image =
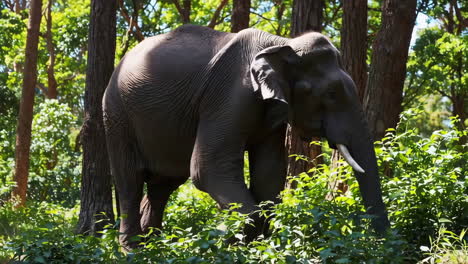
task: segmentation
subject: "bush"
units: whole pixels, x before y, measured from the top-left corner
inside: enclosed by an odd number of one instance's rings
[[[55,100],[47,99],[38,106],[38,111],[34,116],[32,126],[32,133],[30,159],[30,171],[28,183],[28,199],[38,201],[48,201],[73,207],[76,202],[79,198],[79,175],[81,171],[81,154],[74,149],[74,138],[70,138],[70,134],[76,124],[76,117],[72,114],[70,109],[66,104],[62,104]],[[0,131],[0,201],[7,200],[12,189],[13,185],[12,181],[14,164],[14,158],[15,126],[11,125]]]
[[[424,254],[430,256],[420,261],[423,263],[441,263],[460,264],[464,264],[468,263],[468,243],[465,236],[467,229],[462,230],[460,234],[454,233],[445,229],[445,227],[441,227],[437,235],[434,239],[431,239],[431,247],[421,246],[421,250],[426,253]]]
[[[71,129],[76,125],[76,117],[71,113],[71,109],[65,104],[61,104],[56,100],[51,100],[47,99],[39,105],[39,111],[34,117],[32,127],[32,135],[30,165],[30,178],[28,182],[28,195],[29,199],[37,201],[47,201],[65,205],[72,207],[79,198],[79,176],[81,172],[81,158],[80,153],[75,151],[72,145],[74,138],[70,138]]]
[[[385,139],[375,145],[382,176],[382,187],[392,227],[386,236],[378,237],[370,227],[371,216],[365,214],[358,185],[349,166],[334,168],[322,165],[299,177],[297,189],[282,192],[284,203],[272,206],[263,206],[260,212],[270,217],[271,236],[257,239],[249,244],[243,243],[241,229],[250,222],[247,217],[238,213],[218,210],[214,202],[208,195],[197,190],[189,183],[182,186],[170,199],[166,212],[163,230],[143,238],[142,247],[128,254],[122,253],[117,241],[118,233],[112,225],[102,232],[101,238],[79,236],[72,232],[78,214],[66,214],[66,209],[56,205],[41,203],[19,211],[7,206],[0,209],[0,221],[8,232],[4,232],[0,238],[4,251],[0,257],[28,263],[259,263],[415,263],[422,260],[432,263],[463,263],[467,255],[467,239],[465,234],[467,227],[467,154],[458,144],[458,139],[463,133],[454,129],[436,131],[428,138],[420,137],[416,131],[401,125],[397,131],[391,131]],[[330,190],[328,184],[334,176],[349,184],[349,191]],[[227,243],[234,240],[238,243]]]
[[[394,228],[398,230],[413,247],[412,251],[416,251],[420,245],[429,245],[429,237],[435,237],[443,224],[448,230],[459,233],[464,229],[468,228],[468,162],[468,152],[462,150],[458,144],[458,139],[463,134],[455,129],[446,131],[442,130],[436,131],[428,138],[419,137],[416,130],[405,128],[405,130],[397,134],[391,133],[378,144],[377,152],[382,174],[388,176],[383,178],[383,190],[385,194],[387,206]]]

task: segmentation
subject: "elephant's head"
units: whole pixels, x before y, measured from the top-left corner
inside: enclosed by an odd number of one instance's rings
[[[308,140],[312,137],[325,137],[331,147],[339,150],[346,160],[353,168],[359,184],[364,203],[369,213],[377,216],[374,225],[377,231],[384,231],[389,225],[382,197],[373,143],[354,83],[342,67],[339,52],[326,37],[318,33],[309,33],[290,40],[284,44],[267,48],[258,53],[251,65],[251,79],[255,91],[267,104],[267,118],[271,119],[271,124],[275,125],[288,121],[299,133],[304,140]]]

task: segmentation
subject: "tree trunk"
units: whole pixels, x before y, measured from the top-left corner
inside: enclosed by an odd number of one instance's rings
[[[114,218],[112,203],[112,195],[111,178],[102,117],[102,97],[114,68],[114,62],[116,39],[116,15],[117,1],[97,0],[91,0],[91,14],[88,43],[88,53],[85,96],[85,115],[81,135],[83,150],[83,161],[81,187],[81,207],[77,232],[81,233],[94,234],[105,226],[109,221],[96,221],[103,219],[113,222]]]
[[[367,0],[351,0],[349,1],[343,1],[343,21],[341,35],[341,50],[343,62],[345,70],[349,73],[356,85],[359,97],[362,102],[367,82],[367,65],[366,61],[367,53]]]
[[[322,153],[321,146],[315,145],[310,145],[309,142],[303,142],[293,127],[288,126],[286,137],[286,148],[288,152],[288,156],[295,154],[304,156],[308,158],[310,162],[304,161],[296,161],[296,157],[289,157],[288,164],[287,175],[296,176],[303,172],[306,172],[318,164],[323,163],[322,158],[318,156]],[[311,1],[307,0],[294,0],[293,4],[291,28],[291,36],[294,37],[299,35],[304,32],[311,30],[320,31],[322,23],[323,1],[321,0],[315,0]],[[288,183],[288,188],[295,188],[295,182]],[[313,138],[314,141],[320,141],[320,138]]]
[[[341,50],[343,65],[344,69],[348,72],[355,83],[360,101],[362,102],[367,81],[367,65],[366,61],[367,53],[367,0],[350,0],[348,1],[343,1],[343,21],[341,33]],[[331,189],[340,189],[343,193],[347,191],[348,187],[346,183],[332,180],[330,184]],[[332,154],[332,166],[335,167],[339,166],[338,162],[341,158],[340,153],[335,149]]]
[[[239,30],[245,29],[249,27],[249,21],[250,13],[251,1],[249,0],[233,0],[233,6],[231,22],[231,32],[235,33],[241,31]]]
[[[53,0],[49,0],[47,5],[46,28],[46,42],[47,48],[49,55],[49,65],[47,66],[48,84],[48,90],[47,97],[51,99],[56,99],[58,94],[57,89],[57,82],[55,76],[54,70],[55,64],[55,50],[53,42],[52,27],[52,18],[51,11]]]
[[[294,154],[301,155],[307,158],[307,161],[302,159],[296,160],[296,156],[291,157],[289,158],[287,175],[296,176],[303,172],[306,172],[319,164],[323,163],[322,157],[318,157],[322,152],[321,146],[317,145],[310,145],[310,142],[305,142],[301,140],[295,129],[290,126],[289,125],[287,129],[286,146],[288,151],[288,155],[292,155]],[[320,141],[320,138],[313,138],[314,141]]]
[[[37,79],[37,63],[38,53],[39,31],[41,19],[42,0],[32,0],[30,4],[30,10],[27,34],[25,56],[22,93],[18,120],[17,129],[15,160],[15,170],[14,179],[16,186],[13,190],[12,197],[19,197],[19,206],[24,206],[26,200],[29,166],[29,159],[31,139],[31,130],[33,115],[34,95]]]
[[[15,0],[14,8],[16,13],[19,14],[22,9],[21,10],[20,2],[19,0]]]
[[[183,0],[183,9],[184,11],[182,15],[183,19],[183,23],[185,24],[190,23],[191,5],[191,0]]]
[[[399,120],[399,115],[402,110],[402,99],[404,82],[406,75],[406,64],[408,56],[408,50],[416,17],[416,0],[384,0],[382,7],[382,25],[373,44],[373,51],[368,82],[364,97],[364,107],[369,123],[369,127],[375,140],[380,140],[384,135],[386,129],[396,127]]]
[[[322,28],[323,13],[323,9],[324,5],[323,0],[294,0],[293,3],[292,11],[291,32],[291,36],[294,37],[299,35],[307,31],[312,31],[321,32]]]

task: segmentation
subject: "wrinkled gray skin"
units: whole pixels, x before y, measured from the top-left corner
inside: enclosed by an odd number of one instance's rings
[[[163,211],[170,194],[190,177],[197,188],[210,194],[223,209],[231,203],[241,203],[240,213],[252,213],[260,202],[268,200],[279,202],[278,195],[284,186],[286,174],[286,161],[284,143],[286,122],[295,127],[306,140],[314,136],[326,137],[330,145],[343,144],[347,146],[355,160],[362,166],[366,174],[355,172],[368,213],[376,215],[373,226],[382,233],[389,225],[382,198],[374,150],[353,82],[340,64],[338,52],[326,37],[318,33],[308,33],[293,39],[283,38],[253,29],[244,30],[236,34],[215,31],[204,27],[185,25],[169,33],[146,39],[127,54],[115,70],[105,93],[103,101],[104,121],[112,172],[119,195],[121,213],[128,216],[121,221],[120,230],[123,234],[120,239],[123,245],[129,248],[136,246],[129,241],[129,237],[146,232],[151,227],[161,228]],[[249,152],[251,179],[250,189],[245,185],[243,174],[244,150]],[[253,214],[256,226],[245,231],[250,239],[261,233],[264,220]],[[144,182],[149,194],[142,199]]]

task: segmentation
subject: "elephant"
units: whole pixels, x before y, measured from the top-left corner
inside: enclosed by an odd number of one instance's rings
[[[244,230],[249,238],[255,237],[263,232],[264,219],[252,212],[258,211],[258,204],[264,201],[280,202],[279,194],[285,186],[287,161],[284,143],[287,123],[295,128],[303,140],[319,137],[326,138],[331,148],[340,150],[346,161],[353,167],[368,214],[374,215],[373,227],[382,233],[390,226],[383,201],[373,143],[354,83],[343,68],[339,52],[327,37],[317,32],[309,32],[295,38],[284,38],[255,29],[246,29],[236,33],[219,32],[203,26],[185,25],[170,32],[145,39],[125,55],[114,71],[103,96],[103,119],[111,171],[119,196],[120,213],[125,216],[120,223],[120,242],[125,247],[134,247],[129,237],[148,232],[149,228],[161,228],[164,209],[171,193],[190,178],[196,188],[207,193],[223,208],[228,208],[231,203],[240,203],[239,212],[253,215],[254,228]],[[243,180],[244,151],[248,152],[251,178],[249,188]],[[148,193],[143,197],[145,183]]]

